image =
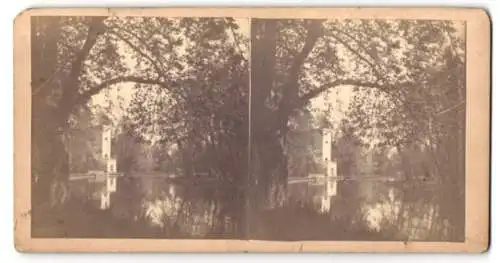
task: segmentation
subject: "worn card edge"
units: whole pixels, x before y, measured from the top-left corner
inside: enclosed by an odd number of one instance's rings
[[[14,25],[14,193],[14,241],[16,250],[20,252],[245,252],[423,252],[465,252],[478,253],[487,252],[489,245],[489,202],[490,151],[490,81],[491,22],[486,10],[471,8],[222,8],[51,8],[29,9],[24,11],[16,17]],[[31,188],[30,181],[30,124],[31,96],[29,95],[30,71],[30,17],[39,15],[85,15],[146,16],[166,16],[170,17],[203,16],[208,17],[229,16],[241,18],[314,18],[417,19],[432,19],[463,20],[467,21],[467,93],[466,202],[466,238],[464,243],[432,242],[408,242],[306,241],[292,242],[225,240],[165,240],[143,239],[52,239],[30,238],[30,227]]]

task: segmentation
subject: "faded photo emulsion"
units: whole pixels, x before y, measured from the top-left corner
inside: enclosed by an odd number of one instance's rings
[[[398,251],[406,249],[409,241],[427,250],[427,244],[466,245],[473,241],[481,246],[482,229],[476,237],[472,228],[481,224],[487,215],[480,214],[482,185],[486,179],[480,161],[470,162],[469,158],[480,157],[482,137],[468,127],[473,124],[487,132],[482,119],[487,96],[480,87],[469,93],[472,78],[479,74],[467,62],[482,57],[469,35],[479,24],[470,22],[475,13],[443,19],[435,9],[437,19],[376,17],[374,11],[350,10],[364,15],[356,17],[310,13],[306,16],[274,17],[264,11],[242,10],[231,12],[182,13],[178,16],[143,15],[92,13],[69,15],[28,15],[25,34],[17,30],[26,46],[27,60],[22,60],[21,51],[16,63],[26,66],[25,78],[28,108],[25,128],[17,128],[16,137],[25,130],[29,146],[25,153],[18,141],[16,160],[26,153],[25,171],[19,160],[16,173],[16,229],[19,242],[42,240],[106,241],[121,240],[128,243],[110,243],[105,250],[134,251],[132,242],[202,242],[217,244],[218,251],[229,245],[245,244],[258,246],[262,242],[292,246],[294,242],[335,242],[349,246],[345,241],[370,242],[374,244],[405,244]],[[291,250],[315,250],[305,243]],[[144,250],[159,250],[160,246],[143,245]],[[37,243],[36,247],[49,250],[47,243]],[[20,94],[15,102],[19,108],[22,98]],[[72,251],[84,249],[73,243]],[[477,51],[473,57],[468,53],[470,48]]]
[[[465,226],[465,25],[464,21],[386,20],[252,19],[251,62],[252,169],[255,182],[255,196],[251,198],[260,212],[252,212],[253,237],[277,240],[378,240],[463,241]]]
[[[32,17],[32,90],[33,94],[32,123],[32,204],[33,208],[32,235],[37,237],[108,238],[243,238],[244,204],[243,186],[247,178],[248,98],[248,68],[249,20],[230,18],[93,17]]]

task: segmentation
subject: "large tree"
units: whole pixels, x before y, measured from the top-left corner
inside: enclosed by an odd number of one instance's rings
[[[193,84],[202,83],[207,80],[199,78],[204,74],[196,71],[204,68],[221,55],[212,48],[214,42],[221,38],[224,28],[235,29],[234,21],[219,19],[171,19],[156,17],[32,17],[32,85],[33,108],[32,112],[33,170],[33,201],[42,204],[50,200],[58,201],[57,197],[51,195],[56,186],[65,184],[69,171],[67,150],[63,142],[64,136],[70,129],[78,112],[87,107],[93,96],[108,88],[127,82],[136,83],[138,88],[149,89],[148,94],[153,95],[156,88],[164,90],[182,90],[184,85],[189,81]],[[209,56],[204,59],[197,59],[196,55],[202,54],[204,49]],[[205,32],[207,28],[212,28],[213,32]],[[194,39],[205,40],[202,44]],[[223,74],[230,72],[219,69]],[[226,93],[227,97],[231,97],[232,93]]]
[[[224,201],[228,203],[224,211],[230,211],[230,215],[237,222],[242,222],[244,218],[244,186],[247,180],[248,110],[248,96],[249,86],[247,53],[248,45],[248,38],[239,32],[239,25],[232,19],[225,18],[215,19],[185,19],[182,23],[185,37],[179,62],[185,69],[176,75],[176,89],[159,86],[154,89],[155,97],[151,96],[151,87],[138,85],[130,107],[129,113],[138,133],[153,141],[156,148],[168,154],[170,165],[178,168],[175,172],[180,172],[187,177],[192,177],[197,174],[204,173],[219,179],[227,196]],[[238,224],[239,231],[243,231],[243,224]]]
[[[435,129],[447,122],[454,125],[463,124],[463,114],[456,110],[465,103],[464,84],[464,41],[455,23],[447,21],[401,20],[297,20],[254,19],[252,23],[252,89],[251,93],[252,119],[252,159],[253,175],[256,182],[256,196],[262,197],[265,203],[270,197],[269,192],[277,186],[286,186],[287,168],[284,152],[285,137],[290,128],[290,120],[302,110],[310,106],[311,99],[337,88],[353,87],[356,94],[348,116],[360,137],[376,139],[386,144],[399,147],[431,140],[435,141],[430,149],[445,151],[449,156],[453,155],[455,166],[461,166],[463,153],[463,136],[453,136],[459,151],[436,146],[436,136],[444,132]],[[457,174],[451,171],[441,172],[463,187],[463,170],[456,170]],[[444,123],[435,119],[445,113],[457,116],[443,118]],[[374,109],[384,112],[374,117]],[[376,130],[376,136],[367,132]],[[445,140],[446,136],[440,136],[440,140]],[[455,191],[461,193],[460,188]]]
[[[167,150],[179,160],[185,173],[192,174],[200,170],[207,170],[223,179],[230,207],[225,209],[237,222],[243,220],[243,194],[240,186],[246,181],[248,113],[248,65],[246,56],[248,39],[240,33],[237,22],[229,18],[197,18],[171,19],[154,17],[35,17],[32,21],[32,36],[33,150],[33,197],[36,222],[38,211],[50,212],[42,207],[48,201],[58,203],[62,197],[51,194],[59,189],[64,191],[69,172],[68,153],[63,139],[76,126],[81,126],[81,111],[87,109],[93,96],[112,87],[121,87],[124,82],[134,83],[135,92],[129,112],[130,117],[118,139],[119,164],[122,169],[131,170],[126,165],[138,156],[130,156],[129,148],[137,148],[136,140],[142,141],[142,145],[155,143],[153,147]]]

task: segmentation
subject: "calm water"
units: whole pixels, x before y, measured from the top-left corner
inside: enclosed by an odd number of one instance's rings
[[[436,193],[440,191],[433,183],[423,184],[401,183],[376,180],[352,181],[330,181],[288,183],[286,202],[281,206],[268,207],[257,220],[251,222],[257,227],[253,230],[262,239],[290,239],[329,240],[344,239],[415,240],[449,240],[449,223],[441,218]],[[121,178],[118,184],[118,191],[112,195],[110,212],[115,216],[129,219],[156,231],[156,236],[167,238],[238,238],[244,204],[235,199],[231,187],[222,188],[218,186],[197,184],[183,185],[172,183],[169,179],[154,177]],[[98,199],[95,195],[91,198]]]

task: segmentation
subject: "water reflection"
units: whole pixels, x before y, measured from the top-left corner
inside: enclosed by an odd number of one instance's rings
[[[413,187],[411,183],[402,183],[379,180],[353,180],[349,181],[327,180],[311,180],[289,183],[286,202],[282,205],[269,208],[260,215],[253,230],[256,238],[284,240],[427,240],[451,240],[449,221],[440,217],[439,203],[432,193],[438,191],[432,184]],[[234,196],[234,187],[230,186],[179,183],[159,177],[123,178],[118,183],[118,191],[112,195],[111,210],[113,214],[141,224],[157,237],[170,238],[244,238],[241,231],[243,203]],[[81,193],[89,192],[90,186],[82,187]],[[85,198],[91,199],[98,196],[87,195]],[[101,188],[94,186],[94,192]]]

